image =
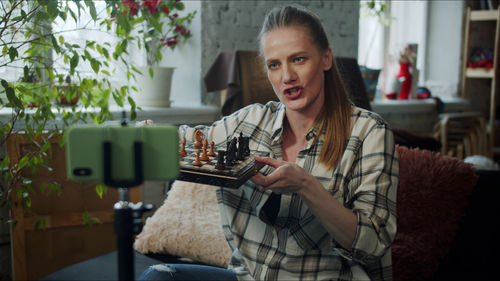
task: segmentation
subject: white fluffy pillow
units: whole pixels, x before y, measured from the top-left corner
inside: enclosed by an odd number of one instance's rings
[[[223,267],[227,267],[231,255],[231,251],[224,237],[215,192],[216,187],[207,185],[177,181],[173,185],[164,203],[151,217],[146,220],[143,230],[136,238],[134,248],[141,253],[163,253],[191,259],[198,262]]]

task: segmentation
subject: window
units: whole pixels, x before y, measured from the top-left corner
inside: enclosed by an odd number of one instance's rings
[[[379,23],[378,18],[368,15],[367,6],[368,1],[362,0],[360,7],[359,36],[358,63],[370,68],[383,69],[379,82],[379,86],[386,90],[389,86],[387,82],[389,77],[396,74],[399,70],[398,62],[399,54],[405,44],[412,43],[418,44],[417,66],[418,72],[418,86],[434,87],[433,95],[445,98],[457,96],[459,80],[462,45],[462,15],[464,7],[463,1],[389,1],[377,0],[376,5],[383,3],[387,4],[389,15],[391,19],[389,24],[385,26]]]
[[[171,91],[172,106],[199,106],[201,102],[201,17],[199,12],[195,17],[191,25],[191,32],[193,36],[179,48],[173,51],[166,48],[164,50],[163,59],[158,65],[165,66],[175,67]],[[98,25],[98,23],[93,22],[89,14],[82,14],[78,25],[70,18],[65,22],[60,19],[51,25],[54,32],[60,32],[64,31],[64,37],[69,41],[84,44],[88,41],[94,40],[98,44],[103,45],[107,45],[109,50],[113,50],[118,42],[117,38]],[[137,66],[142,66],[146,65],[146,55],[144,50],[139,50],[137,46],[130,45],[129,60]],[[126,73],[120,65],[116,65],[109,68],[116,68],[116,74],[110,79],[111,83],[119,85],[126,83]],[[184,1],[186,13],[201,9],[201,1]],[[69,69],[62,56],[53,58],[54,67],[59,71],[63,71]],[[78,70],[85,74],[92,72],[92,68],[88,62],[79,61]],[[106,5],[105,1],[94,1],[98,13],[106,14]]]
[[[80,21],[76,22],[68,16],[67,20],[65,21],[58,17],[56,21],[52,23],[51,27],[56,39],[59,38],[58,34],[62,35],[66,42],[71,42],[71,44],[76,44],[83,46],[91,41],[95,41],[95,43],[106,48],[111,52],[116,46],[118,40],[112,32],[107,32],[104,27],[99,26],[99,22],[94,22],[89,13],[81,13],[78,17]],[[52,58],[53,68],[60,73],[64,73],[69,71],[69,66],[67,61],[65,61],[62,55],[57,56],[53,51]],[[120,65],[110,65],[110,69],[116,68],[116,75],[111,76],[109,81],[126,85],[126,76],[124,72],[120,70]],[[76,70],[84,76],[93,74],[92,68],[89,62],[79,58],[79,62]],[[106,3],[103,1],[95,1],[94,3],[98,15],[102,18],[106,17]],[[140,59],[138,52],[129,52],[129,59],[134,63]],[[76,3],[67,1],[67,3],[74,12],[77,8]],[[94,51],[92,56],[97,57],[102,57],[102,61],[106,60],[103,55],[99,55],[98,51]],[[81,53],[78,55],[82,56],[85,54]]]

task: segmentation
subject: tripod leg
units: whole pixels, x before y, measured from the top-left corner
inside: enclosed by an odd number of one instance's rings
[[[117,236],[118,244],[118,272],[119,280],[134,280],[134,270],[133,235],[133,228],[132,209],[129,202],[124,200],[128,200],[128,198],[121,198],[126,196],[120,195],[120,199],[125,201],[119,201],[114,205],[115,215],[115,232]],[[123,188],[119,188],[119,192],[122,193]]]

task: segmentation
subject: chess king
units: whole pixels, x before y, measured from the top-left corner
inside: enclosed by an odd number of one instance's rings
[[[201,132],[219,150],[228,151],[227,143],[241,135],[248,136],[249,155],[266,167],[237,189],[217,188],[217,195],[221,218],[227,241],[233,251],[230,267],[226,269],[196,265],[171,264],[169,272],[158,271],[153,268],[146,270],[139,278],[145,280],[337,280],[392,280],[391,246],[396,232],[396,195],[398,164],[392,132],[386,122],[376,114],[354,106],[349,99],[320,19],[306,8],[294,5],[274,8],[266,16],[259,37],[259,47],[266,66],[267,76],[280,102],[250,105],[208,126],[179,126],[180,138],[190,143],[198,141]],[[252,156],[254,151],[268,152],[270,157]]]

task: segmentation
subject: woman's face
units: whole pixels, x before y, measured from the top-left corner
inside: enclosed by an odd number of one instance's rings
[[[315,116],[320,112],[324,102],[324,71],[329,70],[332,65],[332,57],[331,50],[322,51],[313,43],[312,38],[308,33],[308,29],[301,27],[281,27],[268,32],[262,37],[262,45],[268,77],[276,94],[282,103],[286,106],[287,110],[296,111],[300,113]]]

